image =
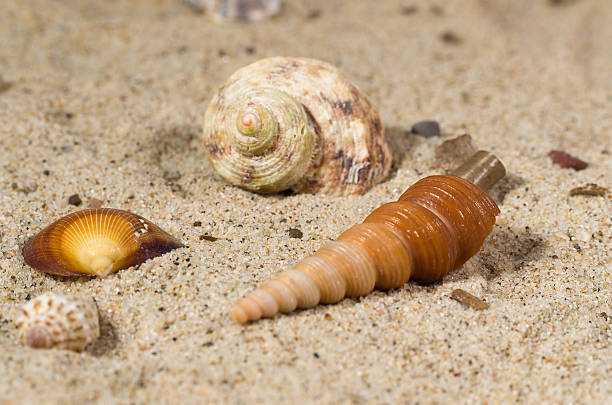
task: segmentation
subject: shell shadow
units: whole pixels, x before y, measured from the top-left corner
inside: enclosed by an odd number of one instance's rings
[[[184,125],[157,129],[148,141],[148,145],[145,149],[149,151],[148,161],[154,163],[147,166],[146,171],[153,172],[150,174],[162,179],[166,186],[170,188],[172,192],[184,198],[188,198],[197,191],[191,190],[190,185],[195,184],[202,176],[206,176],[208,170],[212,176],[212,169],[209,164],[200,141],[201,135],[201,127],[194,125]]]
[[[385,180],[388,180],[396,176],[398,170],[402,165],[405,158],[410,155],[410,151],[424,141],[425,139],[412,133],[411,130],[399,127],[390,127],[385,129],[385,136],[391,150],[393,162],[389,174]]]
[[[547,246],[545,239],[538,234],[531,233],[523,231],[518,231],[509,227],[497,227],[492,234],[495,242],[489,244],[485,251],[498,254],[483,254],[478,257],[479,271],[485,279],[492,280],[505,272],[519,272],[528,263],[539,260],[545,253]]]
[[[526,183],[525,179],[519,176],[515,175],[511,173],[507,173],[505,177],[500,180],[495,186],[488,191],[488,194],[495,200],[498,205],[502,204],[507,193],[516,188]]]
[[[106,313],[99,311],[100,332],[100,336],[94,343],[89,345],[86,349],[87,352],[96,357],[102,356],[114,350],[118,344],[118,339],[110,319]]]

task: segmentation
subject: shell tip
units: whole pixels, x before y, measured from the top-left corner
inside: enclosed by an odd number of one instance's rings
[[[248,317],[246,312],[243,310],[239,304],[236,304],[232,309],[229,314],[230,317],[236,322],[240,324],[244,324],[248,321]]]

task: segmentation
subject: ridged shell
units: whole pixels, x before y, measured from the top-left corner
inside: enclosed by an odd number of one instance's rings
[[[47,273],[66,276],[94,275],[104,276],[126,268],[140,264],[149,259],[183,246],[179,241],[146,219],[130,212],[108,208],[77,211],[62,218],[48,226],[27,242],[22,251],[26,263],[36,269]]]
[[[19,332],[19,342],[33,348],[54,348],[81,351],[90,343],[96,340],[100,336],[99,326],[98,309],[93,299],[87,297],[63,296],[51,293],[46,293],[32,300],[22,307],[20,318],[16,322]]]
[[[380,289],[398,288],[411,278],[421,282],[432,282],[442,279],[450,270],[458,268],[481,248],[484,241],[493,228],[499,209],[493,200],[482,190],[468,181],[453,175],[440,175],[423,178],[409,188],[398,201],[385,204],[372,212],[363,222],[347,230],[334,242],[329,242],[313,255],[296,264],[291,270],[279,274],[260,288],[237,302],[229,314],[238,323],[272,316],[279,312],[290,312],[297,308],[309,308],[321,303],[335,303],[346,297],[356,297],[366,295],[376,287]]]
[[[391,164],[391,153],[384,136],[384,129],[376,109],[363,93],[336,68],[325,62],[304,58],[274,57],[258,61],[235,72],[218,90],[207,109],[204,120],[204,143],[214,169],[228,182],[255,192],[268,193],[289,189],[300,192],[320,192],[339,195],[363,193],[387,175]]]

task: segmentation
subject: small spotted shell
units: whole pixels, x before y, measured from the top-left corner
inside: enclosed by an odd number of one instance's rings
[[[324,62],[305,58],[273,57],[256,62],[237,71],[219,88],[207,109],[204,120],[204,143],[213,166],[219,175],[229,182],[254,192],[271,193],[289,189],[299,192],[320,192],[337,195],[362,194],[387,175],[391,164],[391,153],[384,136],[384,130],[377,110],[362,92],[335,67]]]
[[[21,316],[16,323],[19,330],[19,342],[33,348],[54,348],[81,351],[90,343],[96,340],[100,336],[99,326],[98,309],[93,299],[88,297],[72,296],[63,296],[51,293],[46,293],[30,301],[22,307]]]
[[[149,259],[183,246],[179,241],[146,219],[130,212],[107,208],[98,208],[79,211],[69,214],[48,226],[27,242],[22,251],[26,263],[37,270],[52,274],[68,276],[93,275],[104,276],[129,267],[137,265]]]
[[[484,241],[493,228],[499,209],[493,200],[481,189],[472,183],[457,176],[428,176],[408,188],[397,201],[382,205],[365,218],[364,222],[347,230],[335,241],[326,243],[313,255],[297,263],[292,269],[278,274],[260,288],[238,301],[230,312],[230,316],[239,323],[273,316],[279,312],[290,312],[297,308],[309,308],[321,303],[335,303],[346,297],[358,297],[370,293],[375,287],[383,290],[400,287],[410,279],[422,282],[432,282],[440,280],[450,271],[461,266],[482,247]]]

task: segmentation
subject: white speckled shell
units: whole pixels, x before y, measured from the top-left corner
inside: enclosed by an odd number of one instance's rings
[[[54,348],[81,351],[90,343],[97,339],[100,335],[99,326],[98,309],[92,298],[72,296],[68,297],[50,293],[46,293],[32,300],[23,306],[21,316],[17,321],[17,326],[19,330],[19,339],[20,343],[36,348]]]
[[[288,188],[300,192],[320,192],[337,195],[360,194],[385,178],[391,166],[391,153],[384,136],[384,130],[377,110],[367,98],[348,78],[332,65],[316,60],[304,58],[274,57],[258,61],[235,72],[219,89],[208,107],[204,121],[204,140],[211,162],[219,174],[229,182],[252,191],[263,192],[276,192]],[[266,101],[267,94],[274,96],[275,92],[281,92],[293,99],[304,109],[305,113],[276,112],[281,122],[295,122],[305,116],[309,119],[293,126],[280,124],[280,128],[291,127],[292,131],[287,131],[289,140],[284,143],[282,129],[276,137],[275,144],[264,153],[256,156],[241,153],[235,145],[237,116],[246,106],[279,104],[278,101]],[[302,140],[301,133],[310,136],[314,133],[316,138],[311,154],[295,153],[285,146],[312,142]],[[301,172],[293,176],[288,176],[283,172],[290,164]],[[303,166],[287,162],[299,155],[306,160]],[[297,182],[288,186],[284,180],[288,177],[298,178]],[[274,177],[274,166],[282,176],[282,182]]]

